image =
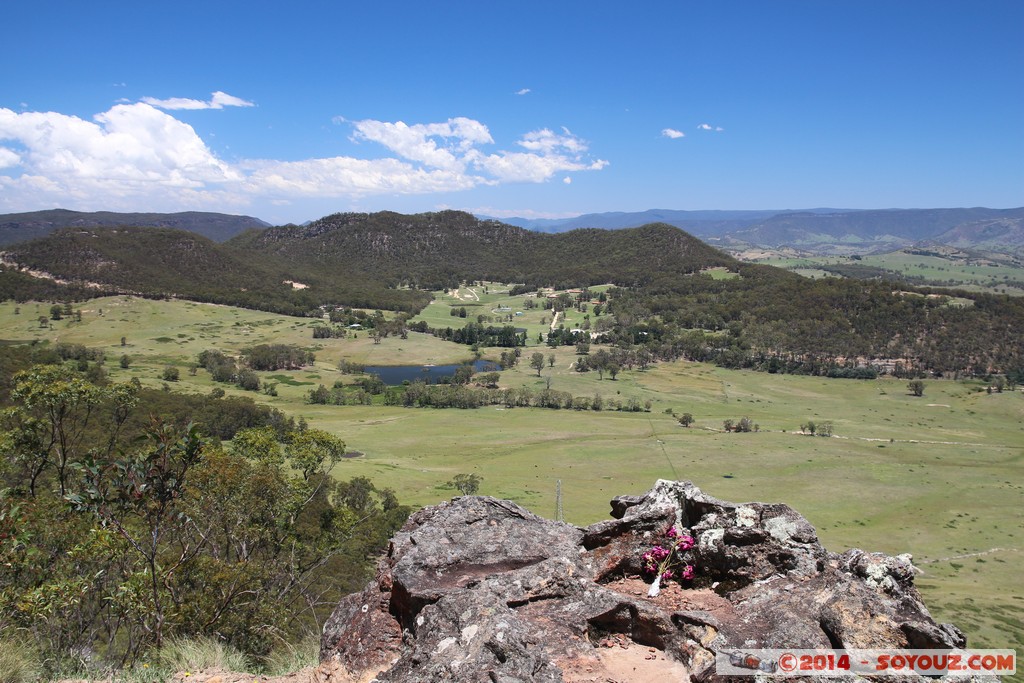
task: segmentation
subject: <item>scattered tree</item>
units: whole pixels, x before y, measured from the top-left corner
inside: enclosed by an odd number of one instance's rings
[[[613,381],[615,380],[620,371],[620,367],[618,363],[611,362],[607,367],[607,370],[610,376]]]
[[[484,478],[477,474],[467,474],[461,473],[454,476],[445,486],[456,489],[463,495],[474,495],[478,492],[480,484]]]
[[[687,412],[682,415],[678,419],[679,424],[684,427],[689,427],[694,423],[694,418],[691,413]]]

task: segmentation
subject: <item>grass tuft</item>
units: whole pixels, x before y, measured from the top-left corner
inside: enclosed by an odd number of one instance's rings
[[[168,641],[155,656],[160,668],[173,671],[187,671],[192,672],[213,668],[237,672],[246,672],[253,668],[252,664],[244,654],[224,644],[209,638],[181,638]]]
[[[275,649],[267,658],[264,665],[265,674],[269,676],[282,676],[304,668],[317,666],[319,662],[320,639],[318,635],[311,633],[304,637],[296,644],[285,643]]]
[[[23,643],[10,640],[0,640],[0,680],[4,683],[28,683],[39,679],[41,667],[37,655],[32,649]]]

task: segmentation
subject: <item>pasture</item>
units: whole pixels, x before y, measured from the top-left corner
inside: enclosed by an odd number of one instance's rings
[[[820,269],[821,265],[853,264],[875,267],[908,276],[924,278],[929,285],[950,287],[972,291],[987,292],[1019,296],[1024,295],[1024,268],[1014,259],[1005,256],[998,261],[983,258],[969,259],[964,257],[915,254],[902,250],[887,253],[866,255],[856,260],[839,256],[817,256],[807,255],[798,257],[786,255],[760,256],[751,260],[758,263],[785,268],[807,277],[816,278],[837,276]]]
[[[411,332],[406,340],[392,336],[375,345],[366,333],[347,339],[312,339],[312,321],[207,304],[114,297],[83,303],[81,322],[65,319],[43,329],[37,319],[49,311],[48,304],[0,303],[0,339],[19,341],[67,341],[105,350],[112,380],[138,376],[146,385],[161,386],[161,370],[170,363],[183,369],[173,390],[208,392],[214,385],[203,369],[193,376],[185,371],[203,349],[216,348],[233,355],[249,344],[290,343],[315,350],[317,363],[301,370],[260,373],[264,381],[278,382],[276,398],[219,384],[231,394],[248,395],[341,436],[350,450],[365,454],[339,463],[337,477],[365,476],[396,491],[401,502],[426,506],[454,495],[444,484],[458,472],[482,475],[481,493],[511,499],[544,516],[554,517],[556,481],[561,480],[565,521],[582,525],[607,517],[611,496],[645,491],[657,478],[690,479],[710,494],[732,501],[757,500],[787,503],[808,517],[830,551],[856,547],[893,554],[911,552],[921,572],[916,581],[937,619],[954,621],[967,632],[972,646],[1024,648],[1024,586],[1019,577],[1024,539],[1024,392],[987,393],[980,382],[927,381],[923,397],[913,397],[899,379],[843,380],[734,371],[688,362],[655,365],[646,371],[623,371],[616,380],[573,370],[574,349],[561,346],[539,375],[524,362],[533,352],[553,353],[535,338],[550,323],[551,311],[524,308],[523,297],[510,297],[496,284],[439,296],[421,315],[431,326],[465,324],[448,313],[452,306],[467,306],[467,319],[512,312],[515,325],[529,329],[523,363],[501,374],[501,386],[547,387],[580,395],[651,402],[651,412],[627,413],[489,407],[472,410],[308,405],[304,399],[310,388],[354,379],[336,369],[339,360],[381,364],[457,362],[471,357],[470,349]],[[725,433],[722,421],[744,417],[757,424],[756,433]],[[832,422],[834,436],[824,438],[799,432],[806,421]],[[695,417],[691,428],[680,427],[675,417],[687,411]],[[582,314],[573,311],[566,327],[582,323]],[[132,358],[126,370],[116,362],[123,353]],[[482,349],[483,357],[496,357],[499,350]]]

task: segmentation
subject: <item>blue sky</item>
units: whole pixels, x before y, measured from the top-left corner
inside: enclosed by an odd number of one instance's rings
[[[729,0],[697,2],[273,2],[224,0],[153,2],[35,0],[4,5],[4,59],[0,61],[0,213],[59,207],[80,210],[153,211],[210,210],[254,215],[274,223],[300,222],[338,211],[428,211],[453,207],[495,216],[560,217],[592,212],[667,209],[864,208],[978,206],[1003,208],[1024,206],[1024,3],[1019,0]]]

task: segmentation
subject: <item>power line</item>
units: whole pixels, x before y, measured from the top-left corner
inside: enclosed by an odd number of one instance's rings
[[[675,469],[674,465],[669,457],[665,448],[664,441],[658,438],[652,420],[649,416],[648,419],[652,432],[652,436],[656,438],[657,443],[659,444],[673,475],[673,480],[679,481],[678,475]]]
[[[556,482],[556,521],[563,522],[564,520],[562,500],[562,490],[561,481],[559,478]]]

